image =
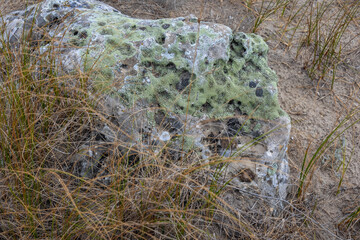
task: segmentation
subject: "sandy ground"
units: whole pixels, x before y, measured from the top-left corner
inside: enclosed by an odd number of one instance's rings
[[[286,17],[276,13],[262,23],[256,32],[263,37],[270,47],[269,56],[269,65],[277,72],[279,79],[279,99],[282,107],[290,116],[292,120],[291,139],[288,150],[289,159],[291,166],[291,177],[296,184],[306,150],[309,146],[309,157],[313,154],[324,139],[331,131],[354,107],[358,107],[360,102],[360,37],[359,39],[360,28],[356,20],[349,26],[349,30],[344,37],[343,60],[339,66],[333,92],[329,90],[329,82],[312,80],[308,77],[304,65],[308,56],[305,50],[296,59],[296,52],[302,27],[290,42],[290,32],[283,34],[281,30],[286,22]],[[345,150],[346,160],[352,159],[347,170],[339,193],[337,193],[341,170],[336,170],[340,160],[335,155],[336,149],[341,149],[337,141],[324,156],[316,166],[311,183],[304,197],[305,208],[312,210],[312,215],[323,227],[336,234],[342,239],[360,239],[355,233],[360,230],[359,222],[355,225],[351,235],[340,230],[337,225],[346,215],[360,206],[360,153],[359,149],[360,139],[360,124],[356,124],[343,135],[346,140]],[[251,32],[257,15],[255,10],[250,10],[244,2],[253,2],[252,8],[261,9],[256,4],[256,0],[250,1],[228,0],[206,0],[202,1],[182,0],[118,0],[102,0],[125,14],[139,18],[149,18],[153,19],[183,16],[193,14],[202,20],[224,24],[236,31]],[[15,7],[5,4],[9,0],[1,0],[4,13]],[[292,193],[296,193],[296,185],[292,189]],[[298,2],[305,2],[305,0],[299,0]],[[323,238],[330,235],[324,234]]]

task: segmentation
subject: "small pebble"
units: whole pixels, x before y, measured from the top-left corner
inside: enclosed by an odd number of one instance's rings
[[[169,141],[171,137],[169,133],[170,132],[165,131],[163,132],[162,133],[159,138],[161,141]]]

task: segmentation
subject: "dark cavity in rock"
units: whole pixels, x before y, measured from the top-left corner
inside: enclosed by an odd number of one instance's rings
[[[176,84],[176,88],[178,91],[182,91],[183,90],[188,86],[190,82],[191,74],[189,71],[185,70],[180,74],[180,81]]]
[[[241,126],[241,124],[237,118],[232,118],[228,120],[227,125],[228,136],[231,137],[232,137],[238,134],[238,132]]]
[[[260,87],[256,88],[256,89],[255,93],[257,97],[263,97],[263,89]]]
[[[250,81],[249,86],[251,88],[255,88],[257,85],[257,83],[253,81]]]
[[[170,24],[163,24],[162,27],[164,29],[168,29],[170,26]]]

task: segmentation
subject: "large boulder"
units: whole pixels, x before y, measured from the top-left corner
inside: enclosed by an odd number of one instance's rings
[[[224,159],[224,164],[221,170],[222,181],[227,182],[235,189],[247,191],[266,196],[275,204],[285,199],[289,171],[286,153],[290,130],[290,121],[288,115],[279,107],[276,73],[268,67],[267,60],[268,47],[259,35],[237,32],[233,33],[229,27],[214,23],[202,22],[193,16],[170,19],[149,20],[132,18],[105,4],[94,0],[47,0],[42,3],[28,7],[25,11],[16,11],[2,18],[6,27],[2,37],[14,45],[24,36],[29,37],[42,52],[53,51],[59,56],[57,63],[61,74],[82,74],[88,77],[88,92],[94,96],[101,96],[101,104],[107,119],[101,126],[102,141],[109,143],[119,142],[120,153],[128,155],[132,165],[143,158],[143,152],[155,152],[166,151],[169,159],[175,161],[182,160],[190,151],[197,161],[206,162],[215,157]],[[81,147],[74,159],[80,162],[79,174],[84,177],[95,177],[98,171],[96,161],[106,161],[106,157],[99,156],[106,150],[97,151],[88,143]]]

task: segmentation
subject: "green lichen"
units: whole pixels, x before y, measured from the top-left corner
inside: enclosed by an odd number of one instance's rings
[[[277,163],[273,163],[271,166],[271,167],[268,168],[267,172],[268,176],[274,176],[272,175],[276,174],[278,168],[278,164]]]
[[[93,79],[101,89],[110,89],[114,94],[121,93],[125,103],[130,105],[138,100],[145,99],[152,104],[165,108],[177,114],[189,114],[199,117],[206,115],[211,118],[226,117],[236,114],[247,115],[262,119],[275,119],[285,114],[281,109],[277,100],[276,84],[277,80],[276,74],[267,66],[267,57],[268,47],[261,37],[254,34],[235,33],[232,38],[225,42],[220,33],[215,32],[212,28],[201,26],[200,33],[183,30],[190,24],[197,25],[197,21],[192,21],[185,23],[180,19],[169,20],[165,19],[155,21],[134,19],[122,15],[110,14],[103,16],[95,14],[87,33],[97,34],[105,38],[105,45],[93,47],[90,51],[90,57],[85,70],[91,66]],[[194,46],[198,40],[201,45],[212,44],[217,41],[228,45],[227,58],[218,58],[198,57],[195,69],[188,56],[195,55]],[[137,58],[137,69],[133,63],[129,68],[134,68],[135,75],[126,77],[118,74],[116,67],[131,58]],[[82,46],[85,42],[75,42]],[[172,36],[169,41],[168,34]],[[113,86],[122,86],[117,88]]]

